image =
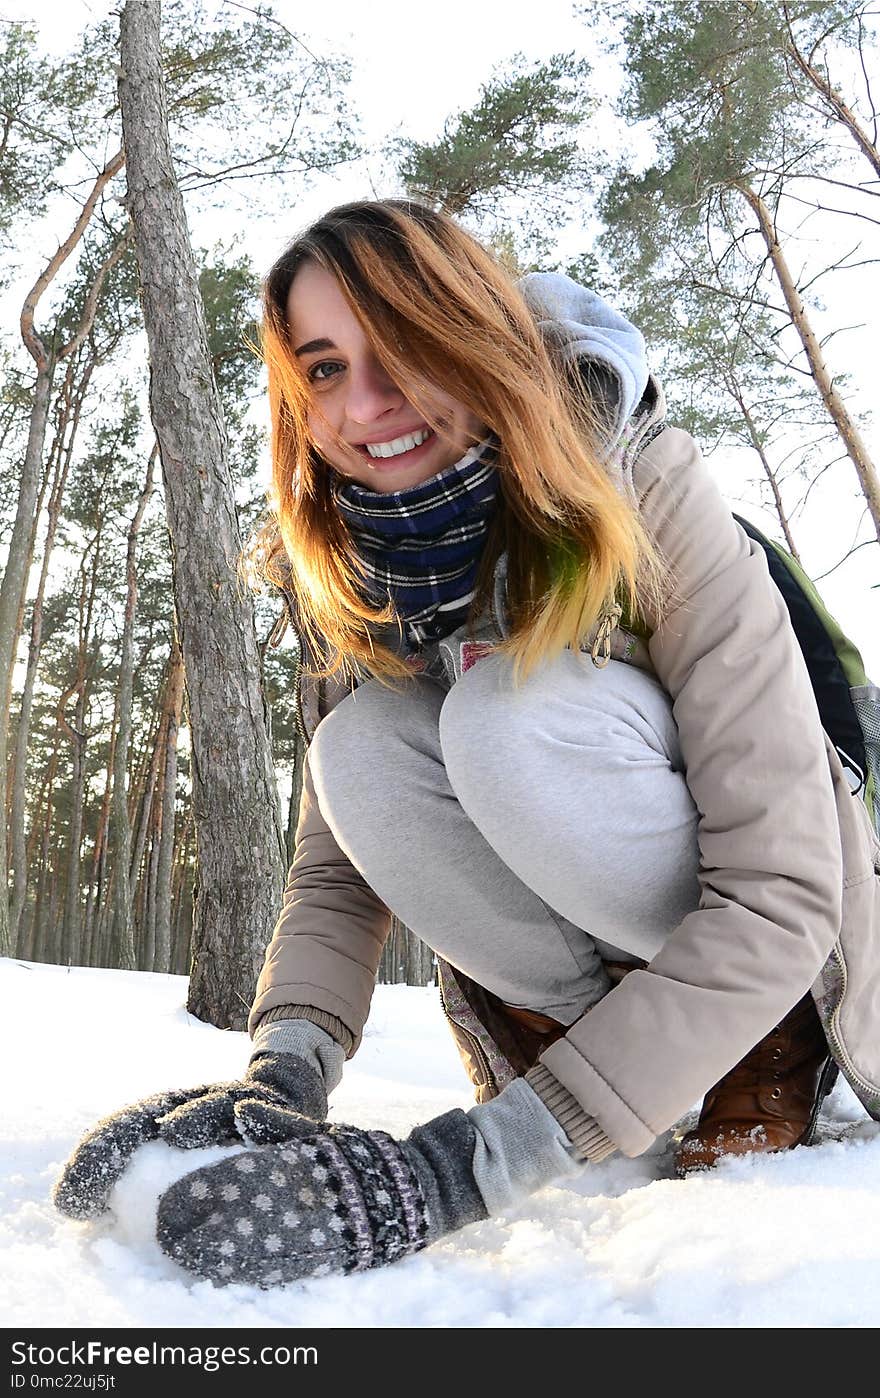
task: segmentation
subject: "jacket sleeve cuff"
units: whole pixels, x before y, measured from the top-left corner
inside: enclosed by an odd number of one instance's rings
[[[351,1057],[354,1046],[354,1037],[340,1019],[330,1013],[313,1006],[293,1005],[273,1007],[263,1015],[255,1026],[252,1037],[272,1023],[280,1021],[301,1020],[314,1024],[323,1030],[342,1046],[346,1058]]]
[[[593,1163],[599,1163],[617,1151],[618,1147],[606,1134],[596,1120],[588,1114],[577,1100],[547,1068],[539,1063],[527,1071],[524,1078],[562,1127],[580,1157]]]

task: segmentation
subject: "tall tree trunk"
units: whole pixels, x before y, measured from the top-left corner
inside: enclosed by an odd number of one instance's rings
[[[167,690],[167,722],[165,726],[164,749],[163,798],[160,814],[159,853],[155,918],[156,935],[154,969],[159,972],[169,972],[171,968],[172,929],[171,925],[173,860],[175,847],[175,820],[177,785],[178,741],[184,690],[183,658],[175,638],[172,653],[171,668]]]
[[[381,984],[404,984],[418,986],[426,986],[435,980],[434,957],[432,950],[405,926],[398,918],[394,917],[390,934],[384,946],[378,970],[377,980]]]
[[[34,532],[34,508],[39,487],[54,365],[78,349],[92,325],[99,296],[107,272],[122,250],[121,246],[101,266],[86,296],[79,325],[71,340],[57,351],[48,349],[34,329],[34,319],[39,300],[83,236],[105,186],[122,167],[124,156],[121,150],[114,155],[95,180],[68,238],[61,244],[25,298],[20,321],[22,340],[35,365],[36,373],[28,437],[7,564],[0,587],[0,784],[0,812],[6,809],[6,771],[12,683],[19,632],[21,600],[25,592],[31,561],[30,543]],[[7,874],[8,866],[6,822],[0,820],[0,957],[11,951]]]
[[[773,219],[765,202],[759,194],[747,184],[734,185],[755,213],[794,327],[799,336],[809,364],[811,373],[827,410],[835,425],[845,449],[855,468],[877,536],[880,542],[880,479],[856,424],[851,417],[835,386],[778,239]]]
[[[26,770],[26,758],[22,761],[21,717],[24,707],[23,702],[19,709],[19,721],[15,728],[15,742],[8,754],[6,786],[6,816],[8,825],[12,833],[12,871],[16,868],[15,818],[17,813],[17,799],[23,800]],[[28,555],[32,564],[36,551],[36,543],[40,514],[42,510],[45,496],[57,459],[57,441],[53,446],[43,473],[34,510],[33,526],[28,546]],[[27,598],[27,589],[30,571],[30,564],[24,582],[15,624],[15,634],[20,639],[23,632]],[[14,948],[16,937],[16,920],[10,912],[10,941]],[[10,732],[12,728],[12,691],[10,682],[8,705]],[[28,651],[28,669],[30,665],[30,645]]]
[[[160,766],[163,736],[164,715],[155,733],[153,750],[149,767],[145,775],[145,783],[142,789],[138,809],[136,831],[130,866],[130,888],[136,889],[140,878],[146,845],[153,819],[153,805]]]
[[[182,201],[173,171],[161,61],[159,0],[127,0],[121,15],[120,97],[128,174],[128,206],[133,224],[151,366],[151,412],[160,450],[173,555],[174,594],[180,642],[184,658],[192,750],[192,782],[199,871],[194,927],[194,964],[187,1007],[196,1015],[222,1027],[244,1028],[264,950],[281,902],[284,877],[284,835],[268,737],[268,720],[251,598],[241,595],[234,566],[241,546],[220,403],[213,377],[203,312]]]
[[[153,489],[153,474],[157,449],[155,445],[149,455],[145,481],[127,535],[126,575],[127,587],[119,676],[119,721],[114,759],[113,792],[110,823],[115,869],[113,913],[111,940],[115,963],[120,969],[137,969],[132,922],[132,901],[129,874],[131,855],[131,835],[126,788],[132,710],[134,655],[134,633],[137,604],[137,541],[143,517]]]
[[[11,690],[19,632],[20,599],[31,564],[30,545],[32,534],[34,509],[38,492],[51,389],[52,369],[47,358],[37,372],[24,465],[21,477],[15,522],[0,590],[0,711],[0,781],[3,787],[0,810],[5,816],[0,822],[0,956],[9,956],[12,950],[7,888],[6,777]]]
[[[69,366],[59,401],[58,421],[52,444],[46,457],[33,510],[31,531],[27,546],[28,563],[23,580],[14,632],[19,642],[23,631],[29,576],[35,554],[40,515],[50,481],[56,476],[70,405],[70,387],[74,369]],[[22,762],[22,715],[25,705],[21,703],[14,747],[9,754],[6,773],[6,799],[7,839],[12,838],[12,853],[13,891],[17,886],[17,864],[16,817],[19,813],[17,802],[22,801],[21,813],[23,821],[23,803],[27,761]],[[10,912],[10,944],[16,946],[17,923],[15,916]],[[10,730],[12,726],[12,676],[7,697],[7,708]],[[30,670],[30,650],[29,646],[28,670]]]
[[[170,669],[170,658],[162,686],[160,707],[155,711],[151,728],[138,765],[138,772],[131,794],[131,819],[135,832],[129,874],[130,888],[136,888],[152,816],[152,805],[159,767],[165,699]]]
[[[63,941],[63,926],[64,908],[62,894],[62,880],[59,875],[60,860],[57,855],[52,860],[49,887],[49,908],[47,930],[49,941],[47,954],[44,959],[51,964],[65,964],[65,955]]]
[[[143,970],[153,970],[156,956],[156,906],[159,848],[158,832],[154,828],[145,870],[144,910],[140,926],[140,933],[142,949],[140,964]]]
[[[88,736],[84,729],[85,703],[85,684],[78,685],[74,724],[65,723],[72,745],[72,773],[62,936],[59,951],[59,964],[78,963],[81,950],[82,934],[82,919],[80,878],[85,774],[85,748]]]
[[[172,951],[172,970],[178,974],[186,975],[190,974],[191,910],[191,889],[189,879],[190,853],[192,826],[192,809],[191,804],[186,814],[183,831],[180,842],[180,854],[176,861],[174,900],[174,925]]]
[[[89,682],[89,654],[92,638],[92,628],[100,569],[102,540],[105,518],[103,511],[98,515],[95,536],[87,546],[81,566],[82,577],[79,601],[79,626],[76,679],[62,697],[57,707],[58,721],[72,743],[73,761],[72,790],[63,920],[63,958],[66,963],[80,964],[83,952],[83,911],[81,881],[81,853],[85,791],[85,770],[86,746],[91,735],[85,728]],[[73,692],[77,695],[75,721],[72,726],[66,718],[66,702]],[[86,556],[93,550],[90,568],[86,568]]]
[[[65,413],[60,428],[55,475],[50,494],[48,516],[38,587],[33,605],[27,667],[20,708],[16,745],[14,782],[12,796],[11,821],[13,882],[13,900],[10,915],[10,939],[15,946],[20,916],[26,893],[27,873],[25,819],[25,778],[34,688],[41,651],[44,597],[65,487],[83,404],[94,367],[94,357],[86,365],[70,409],[70,431],[66,430]]]
[[[95,966],[95,955],[98,943],[98,925],[103,908],[104,884],[114,763],[118,716],[118,695],[117,691],[112,726],[106,778],[98,817],[86,903],[84,923],[84,938],[82,952],[82,965]]]
[[[26,959],[37,960],[39,948],[42,941],[40,922],[41,910],[45,889],[45,879],[53,808],[54,786],[59,756],[59,743],[60,733],[56,730],[52,753],[46,773],[44,805],[40,816],[41,801],[38,805],[32,835],[42,826],[40,858],[36,893],[26,934],[20,944],[19,954]]]

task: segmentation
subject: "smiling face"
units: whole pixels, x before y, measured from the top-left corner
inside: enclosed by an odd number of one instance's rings
[[[320,453],[337,470],[372,491],[390,494],[419,484],[450,467],[487,434],[488,428],[467,408],[432,385],[424,384],[423,393],[441,425],[436,434],[378,361],[336,278],[318,263],[306,259],[294,275],[287,301],[287,315],[294,352],[310,384],[309,430]]]

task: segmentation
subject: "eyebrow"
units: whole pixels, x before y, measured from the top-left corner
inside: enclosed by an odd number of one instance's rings
[[[295,350],[295,356],[300,356],[314,352],[337,349],[333,341],[327,338],[318,338],[305,343]]]

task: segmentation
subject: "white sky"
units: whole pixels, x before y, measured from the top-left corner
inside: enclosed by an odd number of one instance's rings
[[[409,0],[335,0],[328,6],[305,7],[297,0],[274,0],[276,14],[320,52],[347,53],[354,62],[349,102],[360,113],[363,143],[377,145],[395,131],[420,139],[436,139],[447,116],[472,104],[494,67],[521,51],[531,61],[565,50],[596,57],[586,22],[574,18],[572,0],[544,0],[539,4],[511,6],[508,0],[449,0],[416,9]],[[236,238],[262,271],[300,228],[338,201],[393,192],[369,186],[369,174],[380,175],[378,157],[304,190],[280,183],[278,212],[259,215],[252,202],[236,192],[222,216],[190,210],[193,236],[203,246]],[[828,316],[813,311],[820,336],[841,322],[864,327],[831,342],[827,355],[834,373],[848,368],[863,391],[862,406],[868,406],[871,383],[864,366],[876,360],[876,330],[880,282],[873,268],[838,276],[825,292],[833,303]],[[795,529],[809,571],[817,576],[836,563],[856,537],[868,537],[865,524],[857,535],[861,506],[853,467],[846,460],[827,473],[812,495],[809,511]],[[876,548],[865,548],[819,585],[824,599],[863,651],[869,673],[880,679],[880,590],[869,590],[880,578]],[[118,7],[118,0],[0,0],[0,18],[34,20],[47,47],[58,53],[71,44],[83,27]],[[757,463],[736,453],[720,452],[712,459],[720,484],[731,504],[770,532],[779,534],[775,518],[740,500],[755,496],[742,482],[758,475]],[[863,235],[868,240],[860,256],[869,256],[873,229],[841,220],[842,251]],[[588,245],[576,224],[560,237],[560,250],[570,255]],[[208,15],[234,17],[236,8],[225,0],[205,0]],[[615,140],[613,123],[599,121],[585,139]],[[825,253],[809,229],[801,250],[807,258]],[[596,67],[601,80],[612,88],[615,75],[604,58]],[[866,433],[877,460],[880,450],[876,428]],[[53,251],[55,229],[46,229],[46,253]]]

